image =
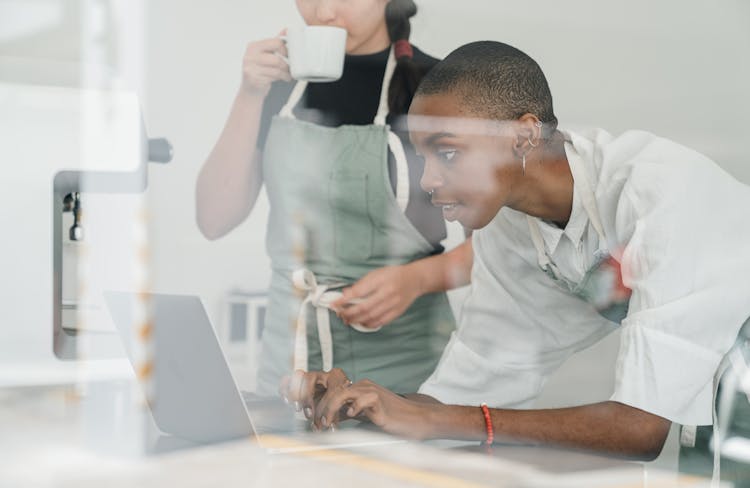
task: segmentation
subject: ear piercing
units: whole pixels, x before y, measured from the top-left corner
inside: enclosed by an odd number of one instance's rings
[[[528,136],[527,139],[532,148],[534,148],[538,146],[538,142],[537,144],[534,144],[531,140],[530,136]],[[541,128],[543,124],[542,123],[541,121],[537,121],[534,125],[538,128]]]
[[[526,162],[526,154],[522,154],[522,174],[524,174],[525,176]],[[526,137],[529,144],[532,148],[536,148],[539,144],[534,144],[531,139],[530,135]],[[534,123],[536,127],[541,128],[543,124],[542,124],[541,120]]]

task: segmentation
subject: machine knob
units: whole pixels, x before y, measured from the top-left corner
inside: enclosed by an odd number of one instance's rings
[[[72,241],[83,241],[84,235],[83,227],[78,224],[74,224],[69,230],[69,239]]]
[[[81,196],[79,192],[74,192],[74,193],[67,195],[64,200],[64,206],[70,207],[70,211],[73,211],[74,222],[69,231],[69,239],[72,241],[83,241],[84,237],[84,231],[81,225],[82,213],[81,200]]]
[[[148,141],[148,159],[150,162],[167,163],[171,161],[173,156],[173,148],[170,142],[165,138],[150,138]]]

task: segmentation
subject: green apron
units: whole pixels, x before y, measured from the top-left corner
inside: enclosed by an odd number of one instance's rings
[[[272,121],[263,158],[263,174],[270,205],[266,244],[273,265],[258,378],[258,394],[271,394],[277,391],[280,378],[294,369],[317,370],[339,367],[354,381],[367,378],[396,391],[415,391],[432,372],[455,326],[455,321],[445,293],[428,294],[417,299],[402,316],[376,332],[368,333],[346,325],[326,307],[335,298],[330,290],[354,283],[367,273],[383,266],[404,264],[430,255],[434,249],[404,215],[410,187],[406,158],[400,140],[385,123],[388,111],[387,94],[396,60],[391,51],[381,90],[379,108],[373,124],[365,126],[345,125],[333,128],[297,120],[292,112],[306,89],[306,82],[297,82],[286,105]],[[396,158],[397,180],[395,196],[388,175],[388,147]]]

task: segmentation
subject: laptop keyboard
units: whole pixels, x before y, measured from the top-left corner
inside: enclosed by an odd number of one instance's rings
[[[242,397],[257,433],[261,434],[276,433],[289,433],[309,431],[308,422],[303,419],[298,417],[293,406],[288,405],[279,397],[265,397],[259,396],[252,392],[244,391],[240,391]]]

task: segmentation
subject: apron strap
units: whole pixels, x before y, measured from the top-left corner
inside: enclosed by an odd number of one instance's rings
[[[386,118],[389,112],[388,101],[389,88],[397,63],[395,57],[393,48],[391,48],[387,62],[381,89],[378,108],[374,120],[373,125],[386,126]],[[288,100],[279,113],[282,117],[295,118],[293,114],[293,110],[300,101],[308,85],[308,81],[298,81],[295,85]]]
[[[293,110],[297,105],[301,99],[307,87],[308,81],[298,81],[295,85],[292,91],[288,100],[279,113],[281,117],[294,119],[296,118],[293,113]]]
[[[535,218],[528,215],[526,215],[527,222],[529,227],[531,238],[537,252],[538,265],[544,270],[547,270],[551,262],[546,252],[544,243],[538,223]]]
[[[388,145],[391,151],[394,155],[396,166],[396,174],[397,172],[395,195],[397,204],[402,213],[404,213],[408,204],[410,191],[410,177],[408,169],[408,165],[405,153],[401,139],[389,129],[388,132]]]
[[[330,371],[333,366],[333,346],[329,310],[331,310],[331,304],[341,297],[342,293],[338,291],[331,291],[330,288],[338,288],[343,285],[339,283],[326,285],[318,284],[315,276],[310,270],[303,268],[293,272],[292,279],[294,285],[298,290],[307,292],[299,311],[296,325],[294,351],[294,370],[308,371],[307,314],[307,306],[312,305],[316,311],[317,327],[323,365],[323,371]],[[377,332],[381,328],[366,328],[358,324],[351,324],[351,327],[360,332],[367,333]],[[361,300],[355,300],[351,303],[357,303]]]
[[[396,186],[395,195],[398,206],[402,213],[405,212],[409,200],[410,186],[408,164],[401,139],[388,127],[388,145],[390,150],[394,156],[396,168]],[[378,109],[373,124],[379,126],[386,126],[386,118],[389,112],[388,99],[390,85],[397,63],[393,47],[391,46],[382,84]]]
[[[712,436],[710,444],[713,451],[713,461],[711,485],[712,488],[716,487],[720,477],[720,466],[722,438],[723,432],[719,425],[719,415],[716,405],[718,389],[722,377],[731,365],[731,350],[722,360],[719,365],[713,379],[712,392]]]
[[[386,65],[383,81],[382,83],[378,108],[374,121],[374,125],[385,126],[386,124],[386,118],[389,112],[388,99],[390,85],[397,63],[395,56],[393,47],[391,47]]]
[[[744,359],[735,346],[726,354],[722,359],[713,377],[712,394],[712,434],[710,446],[713,451],[713,465],[711,483],[712,488],[717,487],[720,480],[720,466],[722,442],[726,434],[727,425],[720,425],[720,419],[724,419],[728,421],[728,416],[730,412],[726,411],[727,402],[722,402],[722,413],[717,410],[717,399],[719,386],[725,373],[732,373],[730,367],[745,369]],[[727,378],[727,383],[722,391],[722,397],[726,397],[734,394],[736,387],[735,378],[736,374],[730,374]]]
[[[398,206],[402,213],[406,210],[410,195],[410,177],[408,169],[408,163],[401,139],[388,128],[388,147],[394,155],[396,168],[396,184],[395,195]],[[389,88],[397,64],[393,47],[391,47],[381,87],[378,109],[374,119],[374,125],[386,126],[386,119],[389,112],[388,101]],[[300,101],[308,85],[308,81],[298,81],[295,85],[288,100],[279,113],[280,117],[295,119],[293,111]]]
[[[574,185],[578,188],[582,204],[593,226],[599,237],[600,243],[599,248],[606,251],[608,247],[605,235],[596,203],[595,194],[592,188],[581,158],[573,147],[573,150],[567,152],[569,164],[574,181]]]

